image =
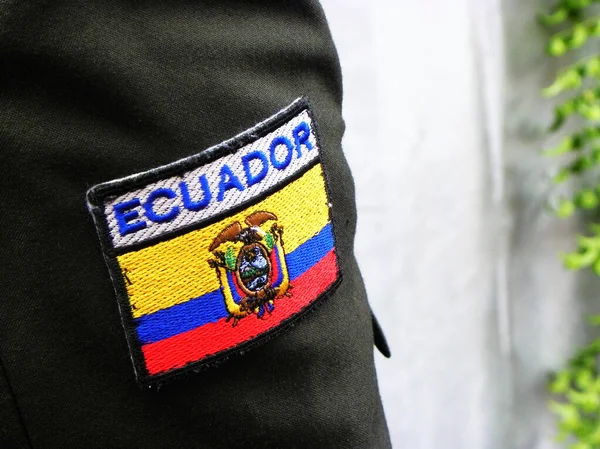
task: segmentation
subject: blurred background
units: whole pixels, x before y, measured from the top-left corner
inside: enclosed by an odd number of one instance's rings
[[[414,449],[544,449],[566,447],[552,441],[557,432],[555,418],[548,410],[547,378],[552,371],[559,369],[590,336],[584,317],[599,310],[593,303],[600,292],[600,282],[591,273],[566,271],[557,255],[573,250],[581,219],[560,220],[546,209],[554,189],[550,179],[560,161],[542,157],[541,150],[555,143],[547,132],[554,105],[539,92],[553,81],[559,65],[544,52],[550,33],[537,23],[536,14],[549,11],[554,2],[531,0],[445,0],[397,1],[322,0],[340,57],[344,79],[345,151],[355,177],[359,215],[356,251],[373,308],[386,333],[393,355],[389,361],[376,353],[380,386],[394,447]]]

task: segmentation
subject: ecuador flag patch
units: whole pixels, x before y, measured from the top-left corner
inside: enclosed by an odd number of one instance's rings
[[[299,99],[277,114],[234,138],[187,158],[152,170],[94,186],[88,192],[87,198],[118,299],[120,311],[137,378],[142,384],[147,385],[191,369],[198,370],[267,340],[305,313],[338,284],[340,277],[329,201],[314,119],[306,99]]]

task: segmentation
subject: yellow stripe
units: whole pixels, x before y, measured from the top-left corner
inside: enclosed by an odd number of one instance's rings
[[[136,318],[202,295],[219,288],[219,282],[214,268],[209,267],[208,260],[214,258],[208,249],[215,236],[229,224],[238,221],[244,226],[244,218],[254,211],[262,210],[274,213],[278,218],[278,223],[284,227],[283,241],[286,253],[291,252],[304,242],[316,234],[329,220],[328,206],[321,166],[318,164],[297,180],[258,203],[234,215],[216,223],[164,242],[119,256],[118,261],[128,280],[127,288],[133,315]]]

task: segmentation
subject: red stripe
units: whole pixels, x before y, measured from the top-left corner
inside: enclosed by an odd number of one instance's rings
[[[271,315],[265,313],[264,319],[259,319],[255,316],[248,316],[239,321],[236,327],[232,327],[232,321],[227,322],[223,319],[142,347],[148,372],[153,375],[186,365],[235,346],[256,337],[262,333],[275,327],[284,320],[299,312],[312,302],[328,287],[335,281],[337,273],[337,265],[333,249],[312,267],[294,281],[290,290],[292,296],[275,300],[275,308]]]
[[[279,259],[278,254],[277,247],[273,247],[273,248],[270,254],[271,269],[271,273],[270,274],[272,280],[276,275],[275,281],[279,281],[280,278],[279,273]],[[276,287],[279,285],[275,285],[273,280],[272,285]]]

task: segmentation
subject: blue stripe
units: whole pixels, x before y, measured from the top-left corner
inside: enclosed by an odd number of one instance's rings
[[[295,250],[286,257],[288,271],[290,279],[294,280],[314,265],[320,260],[333,248],[334,244],[331,224],[328,223],[313,237],[302,244]]]
[[[136,319],[138,337],[142,344],[152,343],[196,328],[208,323],[218,321],[228,315],[220,289],[190,300]],[[286,256],[289,276],[292,281],[301,275],[325,256],[333,247],[333,238],[331,224],[329,223],[313,237],[302,244],[295,250]]]
[[[216,290],[183,303],[141,317],[135,320],[137,324],[137,331],[139,338],[143,344],[157,341],[197,327],[210,322],[215,322],[228,315],[224,302],[222,294],[220,290]]]

